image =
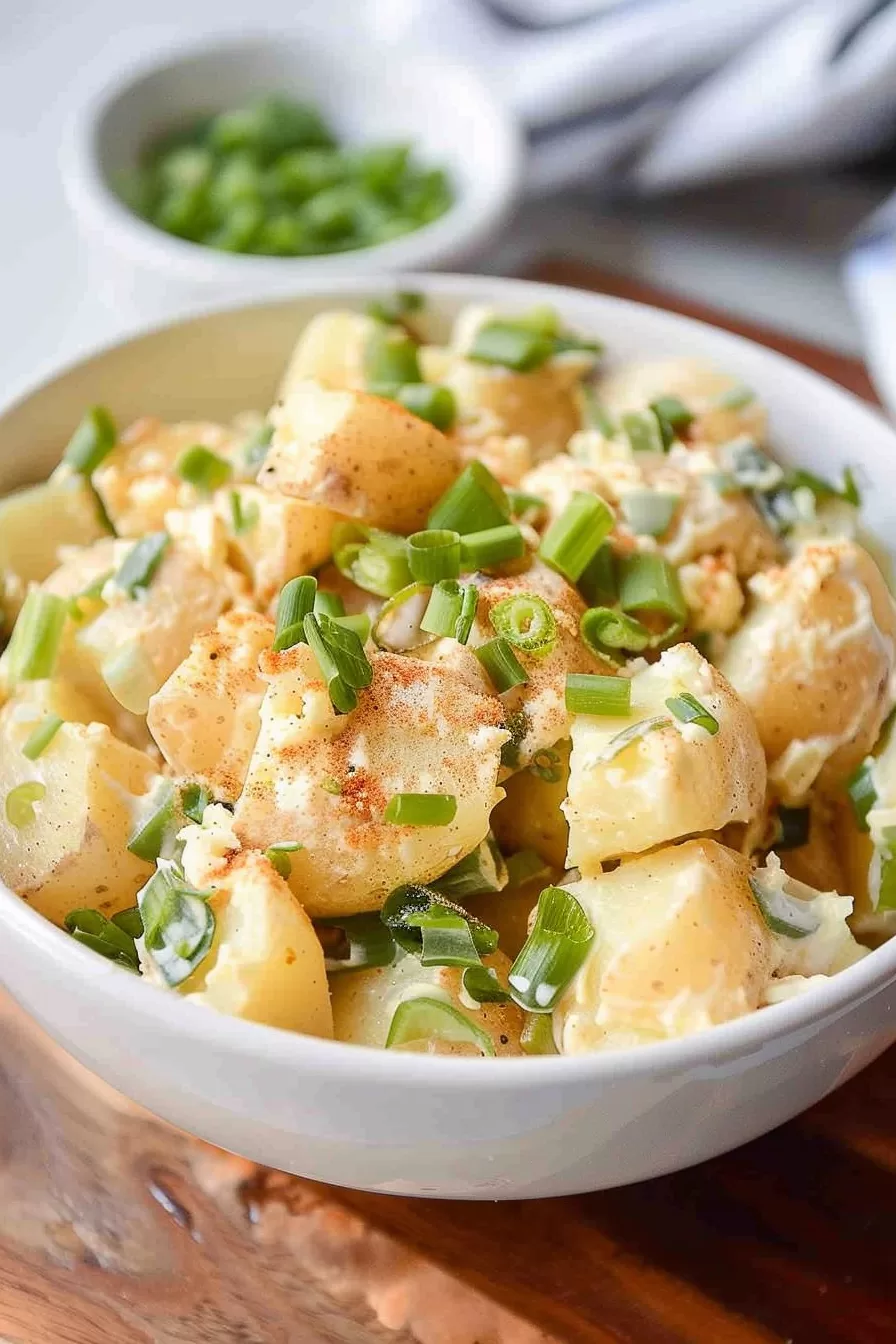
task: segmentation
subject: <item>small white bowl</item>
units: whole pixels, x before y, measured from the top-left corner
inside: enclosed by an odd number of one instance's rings
[[[327,1182],[405,1194],[490,1199],[558,1195],[628,1183],[694,1164],[753,1138],[801,1112],[871,1061],[896,1039],[896,939],[802,996],[684,1039],[578,1057],[467,1059],[382,1051],[296,1035],[217,1014],[131,976],[75,942],[0,884],[0,981],[62,1045],[110,1084],[185,1130],[260,1162]],[[50,471],[85,405],[105,401],[121,424],[144,413],[169,418],[226,418],[247,407],[266,408],[297,332],[314,312],[333,306],[357,308],[392,291],[393,280],[330,282],[285,301],[207,314],[148,332],[63,371],[0,413],[0,493]],[[835,385],[769,350],[692,320],[603,296],[521,282],[453,276],[408,276],[406,282],[426,294],[429,314],[444,328],[465,303],[488,303],[512,313],[551,303],[569,326],[605,339],[614,360],[689,354],[716,362],[756,389],[769,408],[776,444],[784,457],[835,478],[848,459],[866,475],[867,524],[883,539],[896,536],[896,504],[891,487],[896,435],[877,414]]]
[[[522,142],[514,120],[479,76],[469,69],[432,61],[407,48],[362,42],[342,25],[317,23],[290,32],[233,38],[177,51],[132,70],[88,94],[71,117],[60,157],[66,196],[94,250],[94,270],[109,299],[130,305],[144,320],[186,303],[290,292],[306,279],[455,265],[469,260],[493,238],[514,202],[521,176]],[[420,162],[449,172],[457,196],[452,207],[438,220],[392,241],[349,252],[301,258],[231,254],[176,238],[138,217],[119,199],[112,186],[117,174],[133,168],[141,151],[157,134],[273,91],[298,96],[318,106],[343,143],[412,142]]]

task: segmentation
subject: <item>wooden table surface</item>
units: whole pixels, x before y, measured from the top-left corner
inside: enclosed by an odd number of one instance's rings
[[[310,1344],[391,1341],[403,1344],[544,1344],[548,1341],[636,1344],[896,1344],[896,1055],[893,1051],[807,1114],[758,1141],[697,1168],[629,1188],[561,1200],[494,1204],[446,1203],[337,1190],[254,1167],[176,1132],[118,1097],[59,1051],[8,1001],[0,1000],[0,1341],[4,1344]],[[541,267],[541,277],[660,302],[702,316],[704,312],[574,263]],[[869,396],[871,388],[859,364],[750,328],[755,334]]]

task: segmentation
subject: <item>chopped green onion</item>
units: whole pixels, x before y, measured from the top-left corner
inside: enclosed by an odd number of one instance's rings
[[[593,388],[585,386],[580,390],[584,407],[584,417],[587,427],[597,430],[603,437],[609,438],[615,435],[618,427],[614,419],[606,407],[602,404]]]
[[[466,355],[469,360],[485,364],[502,366],[518,372],[528,372],[547,362],[554,353],[554,343],[551,337],[530,328],[509,321],[493,320],[485,323],[479,328]]]
[[[139,960],[134,939],[120,924],[109,919],[99,911],[88,909],[77,909],[67,913],[64,918],[64,927],[77,941],[111,961],[122,965],[133,971],[139,971]]]
[[[241,494],[236,490],[231,490],[229,498],[232,528],[235,535],[242,535],[251,530],[257,525],[260,517],[260,508],[257,501],[250,500],[248,504],[244,504]]]
[[[422,382],[416,342],[401,328],[379,326],[372,331],[367,343],[364,359],[364,370],[367,384],[413,384]]]
[[[634,612],[653,612],[663,614],[675,622],[683,622],[687,616],[687,608],[676,569],[662,556],[651,552],[637,552],[621,558],[620,567],[619,598],[621,609],[627,614]]]
[[[890,826],[882,828],[883,846],[875,849],[875,862],[879,867],[877,886],[877,899],[874,908],[879,911],[890,911],[896,909],[896,827]]]
[[[623,413],[620,418],[621,427],[628,439],[633,452],[663,453],[666,449],[658,416],[651,410],[645,411],[634,411]]]
[[[439,998],[419,997],[401,1002],[393,1015],[384,1048],[391,1049],[412,1043],[435,1042],[475,1046],[484,1056],[494,1056],[496,1052],[492,1039],[487,1033],[459,1010]]]
[[[390,930],[381,919],[379,914],[374,912],[315,921],[315,929],[324,947],[326,973],[372,969],[393,964],[398,948]]]
[[[501,891],[507,885],[507,872],[505,863],[493,838],[489,836],[445,873],[430,884],[433,890],[456,900],[463,900],[480,895]]]
[[[808,489],[817,503],[821,504],[833,499],[839,499],[857,508],[861,506],[861,496],[851,468],[847,467],[843,471],[842,483],[839,489],[823,478],[803,468],[790,469],[785,476],[786,487],[792,492],[801,489]]]
[[[428,584],[434,584],[440,580],[456,578],[460,571],[461,557],[461,538],[456,531],[445,529],[430,529],[413,533],[407,540],[407,561],[413,578]]]
[[[182,787],[180,793],[181,809],[187,818],[197,824],[201,824],[205,810],[211,802],[211,797],[207,787],[198,783],[194,782]]]
[[[862,496],[852,467],[846,466],[843,471],[841,480],[840,497],[847,503],[856,508],[860,508],[862,503]]]
[[[345,606],[342,597],[336,592],[318,589],[315,591],[312,609],[316,615],[324,614],[333,618],[345,616]],[[302,618],[308,613],[302,612]]]
[[[716,718],[688,691],[666,699],[665,704],[676,719],[683,724],[693,724],[705,730],[709,735],[713,736],[717,734],[720,726]]]
[[[802,847],[808,843],[810,832],[810,807],[801,807],[795,808],[778,805],[776,817],[776,836],[773,848],[781,852]]]
[[[383,598],[391,597],[411,582],[412,578],[407,560],[407,544],[403,537],[351,523],[339,523],[333,529],[333,559],[341,574],[361,588]]]
[[[52,677],[57,661],[64,628],[69,608],[65,598],[33,588],[27,595],[18,616],[7,650],[9,679],[12,684],[22,681],[42,680]]]
[[[626,677],[610,676],[595,674],[568,673],[566,678],[565,701],[567,710],[574,714],[586,714],[611,717],[625,717],[631,713],[631,681]]]
[[[505,319],[508,325],[528,331],[533,331],[546,337],[553,338],[559,336],[561,329],[560,318],[555,308],[547,304],[540,304],[510,319]]]
[[[682,497],[673,493],[649,490],[636,490],[626,493],[621,500],[621,509],[626,522],[636,535],[660,537],[668,530]]]
[[[594,937],[594,930],[580,904],[570,892],[562,888],[549,886],[540,894],[532,931],[510,970],[508,980],[514,1000],[529,1012],[549,1013],[584,962]]]
[[[63,454],[63,460],[73,471],[89,477],[114,448],[117,440],[117,431],[115,423],[107,409],[101,406],[93,406],[87,412],[76,429]]]
[[[421,310],[425,303],[424,295],[418,292],[406,291],[398,291],[392,298],[372,301],[367,304],[365,310],[368,315],[381,322],[388,325],[399,325],[409,314]]]
[[[474,1003],[503,1003],[509,1001],[511,996],[500,984],[495,969],[478,964],[469,966],[463,971],[462,982],[463,991]]]
[[[521,558],[525,552],[525,542],[521,530],[514,524],[503,525],[464,535],[461,539],[461,568],[467,571],[492,569],[504,563]]]
[[[22,752],[27,759],[33,761],[39,758],[50,744],[63,724],[64,720],[56,714],[47,714],[31,732],[23,745]]]
[[[396,825],[425,826],[447,826],[454,820],[457,810],[457,798],[451,794],[401,793],[393,795],[386,807],[384,814],[384,821]]]
[[[528,771],[546,783],[553,784],[559,782],[563,775],[560,756],[555,750],[542,748],[535,753],[528,767]]]
[[[289,580],[281,590],[278,600],[274,640],[272,647],[274,652],[284,651],[298,644],[307,642],[303,623],[306,615],[315,609],[317,590],[317,580],[311,576],[301,576]]]
[[[282,879],[288,880],[291,875],[292,867],[290,854],[300,850],[304,847],[300,843],[284,841],[273,844],[265,849],[265,856]]]
[[[395,888],[382,907],[381,917],[402,949],[419,956],[422,949],[423,939],[419,923],[415,922],[421,914],[430,910],[433,905],[461,917],[468,923],[475,948],[478,954],[485,955],[495,950],[498,942],[497,932],[439,892],[419,885],[409,884]]]
[[[5,800],[5,811],[8,823],[17,829],[22,829],[32,824],[35,819],[34,805],[45,798],[46,788],[44,784],[38,781],[27,781],[9,790]]]
[[[581,573],[577,586],[584,599],[592,606],[610,605],[617,599],[618,589],[616,555],[610,541],[604,541]]]
[[[268,421],[264,421],[251,434],[242,446],[241,454],[245,469],[249,472],[253,472],[260,468],[266,457],[273,436],[274,426]]]
[[[171,987],[181,984],[196,968],[210,951],[217,921],[207,899],[209,893],[202,893],[190,887],[174,864],[163,862],[138,894],[138,905],[144,928],[144,946],[166,984]]]
[[[497,634],[508,640],[513,647],[534,656],[541,657],[550,654],[556,645],[558,636],[557,621],[551,608],[541,597],[530,593],[523,593],[498,602],[489,612],[489,619]]]
[[[515,489],[509,488],[506,493],[512,517],[520,521],[531,522],[546,510],[547,506],[546,502],[542,497]]]
[[[858,829],[868,832],[869,828],[867,819],[869,811],[876,806],[878,799],[874,778],[874,759],[868,756],[857,768],[848,781],[846,787]]]
[[[591,652],[601,655],[621,650],[633,653],[640,653],[652,644],[650,632],[637,620],[620,611],[607,607],[592,607],[583,613],[580,620],[580,633],[583,641]]]
[[[664,448],[668,450],[676,438],[680,438],[682,432],[686,431],[695,418],[682,401],[674,396],[663,396],[651,402],[649,408],[657,417]]]
[[[170,781],[165,780],[152,801],[150,813],[133,834],[127,842],[127,849],[137,857],[151,863],[155,863],[162,853],[174,816],[174,789]]]
[[[139,908],[135,905],[113,915],[111,922],[130,937],[135,940],[143,936],[144,931],[142,919],[140,915]]]
[[[561,333],[554,337],[552,344],[552,355],[556,356],[571,352],[592,354],[596,356],[602,354],[605,347],[602,342],[581,337],[572,333]]]
[[[655,731],[671,726],[672,721],[666,716],[652,716],[629,726],[611,738],[601,753],[599,759],[604,763],[612,760],[631,744],[642,739]]]
[[[428,528],[452,530],[464,535],[500,526],[510,521],[510,506],[504,489],[482,462],[472,460],[434,505],[428,520]]]
[[[507,857],[506,861],[507,877],[507,886],[515,888],[525,885],[537,879],[542,880],[550,875],[550,869],[538,853],[532,850],[521,850]]]
[[[755,401],[755,392],[746,385],[738,384],[730,388],[718,396],[713,403],[717,409],[740,410]]]
[[[462,618],[464,600],[467,594],[473,593],[473,616],[478,602],[478,591],[471,585],[463,586],[453,580],[442,580],[433,587],[426,610],[420,624],[422,630],[432,635],[445,638],[451,637],[465,643],[466,639],[460,640],[458,628]]]
[[[479,954],[474,943],[468,920],[452,908],[434,902],[427,910],[412,913],[407,918],[408,927],[420,929],[422,940],[420,955],[421,964],[425,966],[435,965],[468,967],[481,965]]]
[[[358,705],[356,691],[370,685],[372,680],[372,668],[359,638],[354,631],[339,625],[330,617],[310,613],[305,616],[303,624],[306,639],[315,655],[322,674],[327,683],[331,701],[339,713],[348,713]]]
[[[784,470],[761,450],[750,436],[742,435],[721,445],[718,450],[720,462],[733,476],[736,482],[744,488],[764,493],[776,490],[784,480]]]
[[[550,525],[543,536],[539,550],[541,559],[573,583],[577,582],[613,528],[614,516],[608,504],[600,497],[592,493],[576,491],[560,515]]]
[[[145,536],[136,542],[125,557],[114,578],[115,585],[130,597],[135,597],[138,591],[148,588],[159,566],[170,539],[166,531],[159,531]]]
[[[811,907],[811,903],[791,897],[782,887],[768,887],[757,874],[749,877],[751,892],[770,931],[794,939],[801,939],[814,933],[820,927],[821,919]]]
[[[468,641],[476,615],[479,595],[478,590],[473,584],[461,585],[461,609],[456,621],[454,637],[460,644],[466,645]]]
[[[203,445],[197,444],[185,450],[178,459],[175,466],[176,473],[182,480],[205,493],[211,493],[228,482],[232,475],[232,466],[228,461]]]
[[[449,387],[418,382],[401,384],[395,394],[395,399],[410,412],[446,434],[453,426],[457,416],[456,398]]]
[[[376,646],[395,652],[404,652],[432,642],[432,634],[424,631],[421,624],[431,600],[431,591],[426,583],[414,582],[398,592],[384,603],[373,626],[372,633]]]
[[[371,636],[371,617],[366,613],[355,614],[338,616],[332,618],[335,624],[354,633],[358,638],[363,646]]]
[[[522,1051],[529,1055],[554,1055],[558,1053],[554,1040],[552,1019],[550,1015],[538,1014],[528,1014],[520,1035],[520,1043]]]
[[[499,636],[475,648],[474,652],[488,675],[498,695],[506,693],[514,687],[528,683],[528,676],[516,657],[512,648],[505,638]]]

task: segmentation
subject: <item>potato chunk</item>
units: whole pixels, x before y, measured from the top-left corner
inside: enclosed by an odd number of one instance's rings
[[[222,615],[213,629],[195,636],[187,656],[149,701],[148,728],[175,775],[203,781],[214,798],[234,802],[241,792],[260,725],[260,708],[265,686],[258,671],[259,655],[273,643],[274,623],[269,618],[253,612],[238,610]]]
[[[505,797],[492,813],[492,829],[503,852],[508,854],[520,850],[533,850],[548,864],[561,869],[565,867],[570,827],[560,806],[566,798],[569,775],[570,741],[563,740],[547,751],[540,752],[533,764],[504,780]]]
[[[757,734],[748,711],[721,675],[689,645],[681,644],[663,654],[658,663],[643,668],[632,677],[632,713],[626,718],[578,715],[573,718],[568,799],[563,807],[570,827],[568,862],[587,875],[599,872],[602,860],[638,852],[690,834],[721,830],[729,821],[750,821],[763,807],[766,779],[765,762]],[[716,735],[695,723],[681,723],[666,705],[668,698],[689,694],[719,723]],[[632,735],[619,741],[620,733]]]
[[[514,1002],[475,1004],[462,994],[462,968],[433,966],[424,967],[416,956],[400,954],[394,965],[365,971],[341,972],[331,977],[331,984],[335,1038],[339,1040],[382,1048],[385,1044],[394,1013],[401,1002],[417,997],[432,997],[451,1004],[491,1037],[497,1056],[521,1054],[520,1036],[525,1016]],[[500,951],[483,958],[484,964],[494,968],[505,985],[510,962]],[[430,1050],[435,1053],[477,1053],[474,1047],[460,1047],[434,1042]]]
[[[201,827],[190,827],[185,830],[184,869],[186,879],[198,889],[214,891],[209,901],[216,918],[215,936],[207,956],[178,988],[184,997],[237,1017],[311,1035],[332,1037],[332,1020],[323,949],[302,906],[263,853],[242,850],[231,828],[232,818],[225,808],[214,806],[207,810]]]
[[[148,756],[115,738],[106,725],[64,722],[37,760],[29,760],[21,750],[29,734],[54,702],[52,696],[41,703],[28,694],[14,697],[0,712],[0,876],[7,885],[54,923],[61,924],[67,911],[88,905],[108,915],[133,904],[137,891],[150,875],[152,867],[126,850],[143,802],[158,781],[157,768]],[[18,828],[9,820],[5,804],[12,790],[29,781],[39,784],[46,792],[33,806],[33,819]]]
[[[255,602],[265,610],[274,605],[282,587],[291,578],[318,569],[331,556],[331,536],[338,516],[328,509],[251,485],[241,485],[218,493],[216,506],[230,533],[228,556],[231,565],[249,577]],[[242,526],[238,531],[234,524],[234,495],[239,501],[238,508]]]
[[[373,683],[359,694],[357,709],[340,717],[334,710],[311,649],[301,644],[284,652],[263,654],[259,668],[268,685],[261,707],[261,730],[236,813],[236,829],[245,844],[262,850],[277,842],[299,841],[304,847],[292,856],[291,887],[313,916],[344,914],[379,908],[392,888],[406,881],[425,882],[444,872],[486,837],[492,807],[503,795],[496,785],[502,742],[501,709],[497,699],[476,692],[450,671],[382,651],[372,655]],[[383,819],[390,797],[399,793],[438,793],[455,795],[457,806],[455,820],[444,826],[393,825]]]
[[[459,472],[458,447],[433,426],[406,411],[400,404],[364,392],[327,390],[310,381],[296,385],[285,402],[270,413],[275,429],[271,447],[258,478],[263,487],[357,519],[387,530],[408,533],[424,526],[429,510]]]
[[[576,1054],[688,1035],[755,1010],[774,969],[775,943],[749,890],[749,861],[708,838],[662,849],[626,862],[613,871],[568,886],[596,930],[587,959],[554,1010],[554,1032],[562,1054]]]
[[[896,932],[896,908],[889,908],[890,898],[888,893],[881,907],[881,893],[884,865],[891,869],[892,842],[896,823],[896,738],[890,720],[873,752],[864,763],[868,768],[875,798],[866,818],[868,830],[860,829],[852,806],[846,794],[836,802],[836,839],[846,870],[846,880],[841,890],[847,890],[854,897],[854,910],[850,923],[859,937],[874,943]]]
[[[762,443],[767,437],[767,414],[763,405],[744,388],[735,377],[699,359],[679,358],[626,364],[609,374],[600,385],[601,400],[612,414],[644,409],[654,400],[666,396],[678,397],[696,417],[687,433],[694,440],[720,444],[746,433]],[[732,401],[744,404],[728,405]]]
[[[316,314],[304,328],[291,355],[277,392],[277,401],[284,401],[298,385],[310,379],[327,388],[338,390],[363,389],[366,384],[364,364],[367,344],[378,325],[374,319],[364,314],[349,311],[333,310]]]
[[[853,899],[833,891],[820,891],[793,878],[784,870],[777,855],[770,853],[764,867],[754,870],[753,881],[756,887],[769,893],[775,901],[781,897],[805,904],[818,925],[805,936],[793,937],[782,931],[774,932],[775,952],[774,972],[779,977],[798,976],[832,975],[859,960],[868,952],[855,941],[847,921],[853,910]]]
[[[867,553],[852,542],[830,541],[804,545],[786,565],[755,576],[748,584],[754,600],[742,626],[731,638],[719,666],[753,714],[769,764],[769,782],[784,802],[798,802],[815,785],[823,792],[834,791],[870,751],[893,704],[892,679],[896,623],[893,602],[881,574]]]

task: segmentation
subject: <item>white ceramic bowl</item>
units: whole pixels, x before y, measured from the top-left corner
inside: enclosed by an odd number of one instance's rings
[[[490,1199],[564,1194],[632,1182],[703,1160],[761,1134],[809,1106],[876,1057],[896,1038],[896,940],[806,995],[687,1039],[583,1057],[479,1060],[386,1052],[307,1038],[225,1017],[142,982],[80,946],[0,887],[0,977],[18,1000],[70,1052],[114,1086],[180,1127],[253,1159],[324,1181],[402,1193]],[[241,408],[266,406],[295,335],[312,312],[337,304],[355,306],[389,291],[389,282],[349,281],[310,291],[288,301],[201,316],[130,340],[59,374],[0,415],[0,492],[48,472],[87,403],[107,402],[120,422],[150,411],[166,418],[227,417]],[[896,436],[875,413],[839,388],[777,354],[702,324],[615,299],[512,281],[420,276],[407,281],[428,294],[431,311],[447,320],[466,302],[491,301],[510,311],[553,303],[568,324],[606,339],[614,358],[688,353],[720,362],[757,390],[770,408],[776,443],[787,458],[835,476],[846,460],[859,463],[868,479],[867,522],[883,537],[894,535],[896,504],[891,487]]]
[[[292,30],[220,40],[160,56],[92,89],[71,115],[60,159],[67,198],[93,248],[94,273],[108,300],[146,314],[167,315],[175,305],[292,292],[299,283],[336,276],[461,264],[473,258],[496,234],[516,197],[522,166],[522,140],[511,115],[474,71],[421,56],[414,51],[366,41],[352,24],[298,13]],[[422,162],[449,170],[457,200],[441,218],[412,233],[374,247],[319,257],[285,258],[231,254],[178,239],[142,220],[125,206],[110,186],[119,172],[133,168],[141,151],[154,135],[271,91],[306,98],[320,108],[342,141],[353,143],[412,141]]]

